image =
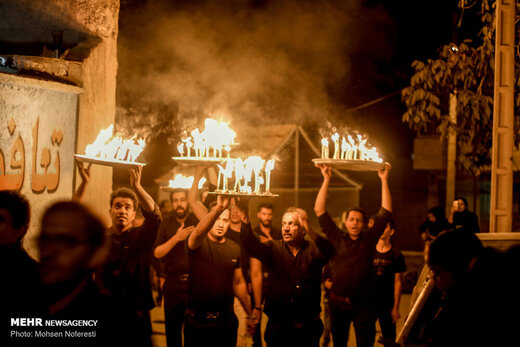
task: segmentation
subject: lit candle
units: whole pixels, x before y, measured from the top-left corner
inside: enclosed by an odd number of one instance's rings
[[[227,154],[227,158],[229,159],[230,157],[230,153],[231,147],[228,145],[227,145],[223,148],[226,150]]]
[[[184,144],[181,142],[177,147],[177,148],[179,152],[181,157],[183,156],[184,150]]]
[[[348,141],[350,142],[351,146],[351,148],[348,155],[348,159],[350,160],[354,160],[356,159],[356,155],[357,147],[354,140],[351,135],[348,135]]]
[[[233,164],[231,160],[226,162],[226,167],[224,175],[224,184],[223,191],[227,191],[228,189],[228,178],[232,178],[233,168]]]
[[[271,171],[274,167],[275,161],[274,159],[271,159],[267,161],[265,170],[266,180],[266,193],[270,193],[270,177]]]
[[[217,189],[216,189],[217,191],[220,190],[221,175],[223,174],[224,170],[225,169],[221,166],[217,164],[217,165],[219,168],[218,181],[217,185]]]
[[[193,143],[192,143],[190,138],[188,138],[186,142],[187,152],[187,157],[189,158],[191,154],[191,148],[193,145]]]
[[[367,138],[363,138],[362,136],[358,134],[358,139],[359,159],[362,160],[366,160],[366,158],[367,152],[366,154],[367,148],[366,150],[365,144],[367,140]]]
[[[342,160],[346,159],[347,153],[348,148],[349,146],[345,138],[346,137],[342,137],[341,152],[341,158]]]
[[[234,189],[233,189],[235,192],[240,191],[241,187],[240,181],[241,181],[244,171],[244,166],[243,162],[241,158],[237,158],[235,161],[235,182]]]
[[[329,155],[328,142],[327,138],[322,138],[321,142],[322,144],[322,153],[321,157],[324,159],[328,159]]]
[[[331,138],[334,142],[334,150],[333,159],[339,159],[339,135],[338,133],[334,133],[331,137]]]

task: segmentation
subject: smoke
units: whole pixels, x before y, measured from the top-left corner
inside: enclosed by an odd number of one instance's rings
[[[389,21],[378,8],[365,8],[357,1],[306,1],[286,0],[252,4],[242,1],[213,1],[182,5],[159,5],[153,1],[121,12],[118,54],[119,65],[118,78],[118,122],[120,126],[153,134],[170,133],[174,137],[184,128],[201,125],[204,118],[211,116],[230,121],[233,128],[266,124],[292,123],[310,125],[331,120],[335,125],[344,120],[344,105],[340,100],[350,93],[345,86],[361,85],[349,57],[356,51],[376,57],[385,55],[388,48],[384,34],[374,23],[374,17],[381,23]]]

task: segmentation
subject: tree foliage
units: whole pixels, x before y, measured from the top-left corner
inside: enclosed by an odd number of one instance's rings
[[[478,34],[478,44],[467,39],[458,44],[452,43],[442,46],[437,59],[429,59],[425,62],[415,61],[411,64],[416,73],[411,77],[410,86],[402,89],[402,100],[408,108],[401,119],[419,134],[440,134],[443,139],[450,134],[457,134],[457,165],[470,173],[478,175],[484,167],[491,164],[492,127],[494,83],[495,31],[495,4],[487,0],[477,1],[460,0],[459,7],[461,11],[479,2],[482,27]],[[520,63],[518,46],[520,31],[516,24],[515,55],[515,88],[520,87],[519,70]],[[515,92],[515,145],[519,142],[520,119],[519,115],[520,95]],[[449,100],[452,93],[456,95],[457,123],[452,122],[449,113]],[[516,0],[516,23],[520,20],[520,0]]]

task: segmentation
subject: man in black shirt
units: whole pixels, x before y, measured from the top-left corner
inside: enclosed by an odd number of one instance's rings
[[[175,190],[170,193],[170,199],[172,204],[173,210],[163,221],[159,229],[158,236],[155,245],[154,255],[159,261],[161,269],[161,277],[165,279],[162,287],[164,298],[164,307],[166,338],[167,346],[182,346],[182,326],[184,318],[186,297],[188,288],[188,262],[186,248],[186,240],[198,222],[194,214],[188,213],[187,190]]]
[[[259,260],[253,257],[250,257],[249,261],[252,290],[252,297],[254,305],[253,316],[256,320],[258,326],[253,337],[253,346],[258,347],[262,346],[260,326],[261,326],[262,308],[262,293],[266,292],[268,280],[268,271]],[[257,215],[259,224],[252,231],[259,237],[260,241],[265,242],[271,240],[281,240],[282,238],[280,230],[272,225],[272,221],[274,208],[271,203],[259,203]]]
[[[136,166],[128,170],[130,174],[130,183],[133,190],[126,188],[118,188],[111,194],[109,211],[112,223],[107,231],[111,244],[107,262],[101,272],[96,277],[97,282],[119,300],[132,312],[132,325],[127,328],[139,332],[138,336],[142,336],[142,340],[135,341],[136,345],[145,346],[151,346],[151,324],[149,314],[149,310],[155,306],[151,291],[150,272],[151,260],[154,244],[161,221],[160,211],[153,199],[144,189],[141,184],[142,166]],[[78,161],[79,171],[82,181],[74,195],[75,199],[80,200],[89,180],[89,168],[83,168]],[[139,203],[145,219],[143,224],[139,226],[134,226],[137,210]]]
[[[274,240],[278,240],[282,238],[280,229],[277,228],[272,225],[272,221],[274,208],[271,203],[261,203],[258,207],[257,217],[259,223],[257,227],[253,228],[253,232],[259,236],[261,241]]]
[[[248,316],[252,315],[246,284],[240,266],[240,247],[234,242],[225,237],[229,224],[230,212],[228,208],[229,204],[229,198],[219,196],[216,205],[201,220],[188,238],[189,279],[188,283],[189,289],[184,332],[185,346],[207,346],[217,343],[223,346],[236,346],[238,322],[233,309],[234,295],[239,299]],[[252,322],[247,325],[254,329]]]
[[[386,164],[385,169],[377,171],[382,183],[382,197],[381,210],[373,217],[374,225],[367,229],[366,215],[361,208],[352,208],[347,211],[344,223],[346,234],[337,226],[326,210],[326,200],[332,172],[330,167],[322,165],[318,166],[324,178],[322,185],[318,193],[315,204],[315,213],[324,232],[336,248],[336,255],[331,262],[331,268],[333,283],[331,290],[329,303],[330,307],[332,331],[334,346],[342,347],[347,345],[350,325],[353,321],[356,334],[357,346],[373,346],[375,337],[375,312],[373,303],[367,294],[370,286],[370,277],[373,257],[376,245],[388,222],[391,218],[392,205],[388,180],[390,165]]]
[[[265,298],[265,313],[269,317],[264,338],[269,346],[318,346],[323,327],[320,317],[321,283],[322,268],[334,254],[334,248],[329,242],[314,231],[309,225],[307,215],[304,210],[292,207],[288,209],[284,214],[282,222],[282,240],[271,240],[263,243],[253,234],[249,223],[243,223],[241,236],[244,247],[253,256],[261,261],[269,271],[269,280]],[[305,235],[309,235],[310,242],[304,239]]]
[[[401,251],[392,246],[391,242],[391,238],[395,232],[394,224],[392,220],[387,225],[376,246],[376,250],[373,260],[373,298],[376,305],[376,316],[379,321],[383,338],[387,342],[395,342],[396,336],[396,324],[400,317],[399,306],[402,290],[403,273],[406,269],[405,259]]]

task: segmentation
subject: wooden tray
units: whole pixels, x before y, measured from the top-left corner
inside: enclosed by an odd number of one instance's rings
[[[82,162],[101,165],[105,166],[109,166],[117,168],[129,168],[137,166],[144,166],[147,165],[143,163],[127,161],[111,159],[106,159],[94,157],[90,157],[85,155],[73,154],[77,159]]]
[[[380,163],[368,160],[351,160],[331,159],[327,159],[317,158],[312,160],[315,164],[322,165],[326,165],[336,169],[339,169],[355,171],[376,171],[385,167],[385,163]]]

